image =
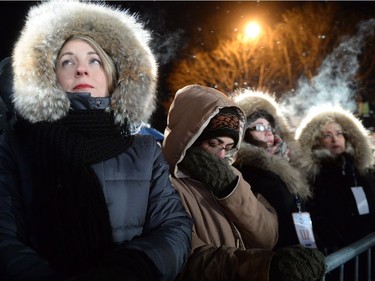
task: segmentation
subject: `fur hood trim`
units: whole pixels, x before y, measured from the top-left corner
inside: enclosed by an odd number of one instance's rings
[[[284,140],[286,137],[288,140],[293,139],[290,128],[285,118],[281,112],[279,107],[274,97],[269,94],[264,92],[254,91],[247,89],[241,89],[236,91],[234,95],[234,100],[239,107],[245,112],[247,118],[255,112],[259,110],[263,110],[272,116],[275,120],[276,126],[276,130]]]
[[[344,132],[347,145],[346,152],[354,157],[354,163],[359,172],[363,174],[369,168],[374,164],[371,144],[368,131],[362,124],[360,120],[355,117],[352,113],[338,106],[335,107],[323,106],[312,108],[307,115],[301,122],[298,128],[297,128],[295,137],[300,143],[302,151],[305,151],[303,167],[308,173],[310,177],[316,176],[319,172],[319,164],[322,158],[324,158],[328,153],[320,147],[315,148],[317,141],[321,134],[321,130],[328,120],[332,120],[340,124]]]
[[[157,80],[157,64],[149,46],[150,34],[136,18],[127,12],[104,4],[100,2],[53,1],[42,3],[31,8],[28,13],[26,23],[16,44],[12,56],[12,63],[14,72],[13,91],[13,99],[16,111],[23,117],[31,122],[46,121],[52,122],[60,119],[66,115],[71,105],[66,94],[58,84],[55,72],[55,65],[58,53],[65,40],[73,35],[86,35],[95,40],[114,61],[118,77],[118,82],[111,96],[111,104],[107,111],[113,111],[116,123],[124,124],[127,119],[132,127],[137,126],[142,122],[147,123],[155,108],[155,95]]]
[[[239,89],[234,93],[233,98],[235,102],[245,113],[247,118],[255,112],[259,110],[264,110],[274,118],[275,122],[276,132],[287,144],[289,148],[290,152],[290,158],[292,162],[296,161],[301,155],[300,149],[298,144],[294,138],[294,134],[291,129],[288,123],[275,99],[275,97],[265,92],[257,91],[253,91],[249,89]]]
[[[287,159],[278,155],[272,155],[263,149],[247,143],[242,143],[240,150],[238,151],[235,166],[241,169],[243,166],[247,166],[259,168],[266,171],[270,171],[278,175],[280,178],[286,185],[290,193],[297,195],[303,200],[309,199],[312,195],[307,181],[303,174],[297,169],[291,165]]]

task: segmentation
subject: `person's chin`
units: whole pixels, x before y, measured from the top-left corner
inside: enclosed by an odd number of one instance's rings
[[[91,93],[91,91],[90,90],[78,89],[80,90],[76,89],[74,89],[69,92],[71,93],[77,94],[84,93]]]
[[[273,147],[274,143],[272,142],[267,142],[267,147],[269,148]]]
[[[331,150],[332,154],[337,155],[339,155],[343,153],[345,151],[341,148],[334,148]]]

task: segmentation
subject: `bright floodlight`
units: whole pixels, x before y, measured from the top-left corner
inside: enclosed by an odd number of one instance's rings
[[[252,22],[248,24],[247,24],[245,28],[245,34],[247,38],[251,39],[255,39],[260,33],[260,28],[259,24],[255,23],[256,22]]]

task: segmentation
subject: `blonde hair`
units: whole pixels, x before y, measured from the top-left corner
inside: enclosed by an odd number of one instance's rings
[[[328,116],[324,121],[319,124],[319,130],[320,134],[317,135],[314,142],[314,146],[320,146],[322,142],[321,141],[321,135],[323,132],[325,127],[329,124],[336,124],[343,132],[344,133],[344,129],[342,125],[333,117],[332,116]],[[346,142],[346,138],[345,133],[344,136]]]
[[[61,47],[60,50],[63,48],[66,43],[72,40],[81,40],[89,44],[99,56],[102,62],[102,66],[106,74],[108,86],[108,91],[110,95],[111,95],[117,82],[117,73],[115,65],[112,59],[97,42],[90,37],[89,36],[81,35],[73,35],[67,39]],[[56,57],[59,57],[59,53],[58,56]]]
[[[322,133],[327,125],[330,124],[335,124],[343,131],[344,129],[342,125],[334,118],[330,116],[326,119],[320,124],[320,132]]]

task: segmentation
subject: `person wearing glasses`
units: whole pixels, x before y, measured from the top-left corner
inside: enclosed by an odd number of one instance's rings
[[[246,120],[243,111],[226,95],[212,88],[199,85],[189,85],[177,91],[168,113],[167,126],[164,132],[163,151],[170,168],[172,183],[179,192],[184,204],[194,221],[192,236],[192,251],[178,280],[188,280],[257,281],[316,280],[323,274],[325,266],[324,256],[318,251],[301,247],[286,248],[277,252],[272,251],[278,239],[278,223],[275,211],[263,196],[254,194],[250,184],[246,182],[239,171],[232,164],[241,145]]]
[[[311,202],[311,212],[316,233],[320,237],[318,245],[321,249],[328,253],[335,251],[356,241],[375,230],[375,185],[373,175],[373,151],[369,137],[369,133],[358,119],[351,112],[340,107],[326,107],[322,106],[318,108],[312,108],[302,121],[296,131],[296,138],[299,142],[304,153],[301,168],[305,170],[313,187],[314,196]]]
[[[306,179],[298,169],[293,164],[293,160],[297,157],[298,148],[296,143],[293,139],[293,135],[284,117],[278,109],[278,105],[273,97],[263,92],[256,92],[245,89],[238,90],[234,98],[236,104],[246,113],[247,123],[243,141],[237,155],[236,161],[234,164],[241,172],[245,180],[252,184],[252,191],[262,194],[277,212],[279,223],[279,239],[275,247],[277,249],[290,245],[299,244],[310,247],[315,246],[315,243],[312,230],[307,226],[307,231],[311,232],[311,239],[303,239],[300,230],[296,228],[296,223],[294,218],[299,219],[299,214],[304,212],[307,220],[310,221],[309,215],[306,211],[306,203],[312,195]]]

